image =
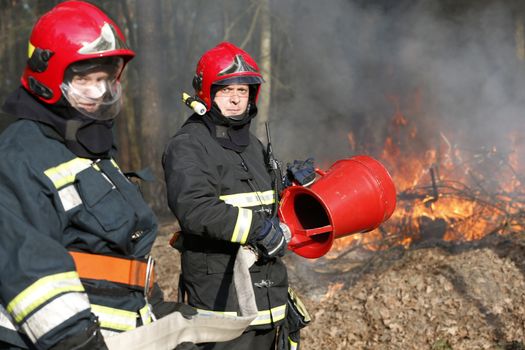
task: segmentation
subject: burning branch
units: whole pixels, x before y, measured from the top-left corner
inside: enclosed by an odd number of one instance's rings
[[[409,186],[398,193],[398,206],[392,218],[378,229],[371,232],[351,236],[338,242],[339,251],[331,256],[332,259],[340,259],[359,249],[372,250],[387,250],[396,246],[408,247],[427,241],[456,241],[461,242],[478,240],[488,235],[507,234],[525,230],[525,192],[522,186],[523,180],[518,177],[519,172],[508,162],[508,156],[500,154],[495,148],[485,149],[476,152],[461,150],[451,146],[447,139],[447,152],[454,153],[454,158],[449,156],[437,157],[438,152],[426,152],[434,156],[432,165],[420,173],[427,174],[426,183],[416,178],[415,185]],[[401,175],[394,172],[394,181],[398,180]],[[399,181],[407,184],[411,181]]]

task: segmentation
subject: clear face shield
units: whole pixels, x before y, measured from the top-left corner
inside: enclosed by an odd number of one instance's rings
[[[64,81],[61,85],[61,89],[64,96],[71,106],[87,117],[97,120],[109,120],[115,118],[120,111],[122,94],[121,85],[117,78],[119,76],[123,66],[123,59],[119,57],[112,57],[111,60],[105,60],[95,59],[76,63],[70,66],[66,72]]]

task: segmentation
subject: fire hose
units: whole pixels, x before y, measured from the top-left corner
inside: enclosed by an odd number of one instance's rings
[[[154,322],[120,334],[106,338],[105,342],[110,350],[124,349],[129,350],[150,350],[173,349],[179,344],[185,342],[201,343],[208,342],[220,342],[234,339],[241,335],[244,331],[257,316],[258,311],[255,300],[249,268],[257,259],[256,255],[251,249],[240,247],[235,260],[233,279],[240,309],[240,316],[235,316],[215,314],[197,314],[188,319],[183,317],[181,313],[175,312]]]
[[[292,237],[288,245],[288,249],[305,258],[319,258],[330,250],[334,240],[351,234],[365,232],[375,229],[392,215],[396,202],[396,190],[390,175],[384,166],[376,160],[367,156],[357,156],[337,161],[326,171],[316,170],[320,178],[308,187],[294,185],[283,190],[278,213],[280,220],[289,227]],[[210,314],[198,314],[187,319],[177,312],[171,314],[153,323],[106,339],[109,349],[145,350],[152,349],[171,349],[183,342],[217,342],[230,340],[240,336],[258,314],[248,269],[257,259],[256,254],[247,247],[240,247],[234,264],[234,284],[238,296],[241,315],[237,316]]]

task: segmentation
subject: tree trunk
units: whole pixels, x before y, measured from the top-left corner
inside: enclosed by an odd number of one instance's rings
[[[272,81],[271,77],[272,71],[271,36],[271,24],[269,0],[263,0],[260,2],[261,10],[261,31],[260,56],[259,65],[265,82],[261,87],[258,106],[258,113],[255,132],[258,137],[264,140],[265,130],[265,123],[269,120],[269,116],[271,96],[271,85]]]
[[[162,84],[164,79],[165,69],[162,57],[164,49],[161,35],[163,31],[161,20],[161,1],[137,1],[136,9],[138,26],[138,46],[137,52],[141,53],[137,56],[138,64],[138,80],[140,95],[139,117],[140,121],[140,138],[134,142],[139,142],[142,166],[151,168],[156,178],[156,182],[144,185],[144,192],[146,199],[158,213],[166,211],[166,198],[161,161],[161,156],[163,147],[162,141],[166,139],[163,126],[164,122],[161,101]]]
[[[521,17],[517,17],[515,21],[515,34],[516,54],[517,58],[521,61],[525,60],[525,42],[524,25],[523,18]]]

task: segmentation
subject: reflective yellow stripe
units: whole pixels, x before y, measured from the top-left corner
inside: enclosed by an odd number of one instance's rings
[[[38,280],[15,297],[7,306],[7,311],[12,314],[16,322],[20,322],[30,313],[59,294],[70,292],[84,292],[84,289],[79,279],[77,272],[73,271],[48,276]]]
[[[255,320],[250,323],[250,325],[260,325],[269,324],[273,322],[277,322],[285,318],[286,312],[286,305],[282,305],[273,308],[269,310],[264,310],[258,311],[258,315]],[[196,309],[199,314],[204,315],[220,315],[225,316],[236,317],[239,315],[235,312],[227,311],[216,311],[210,310]]]
[[[151,323],[153,321],[151,317],[152,312],[153,313],[151,309],[150,311],[150,305],[148,304],[146,304],[143,308],[139,310],[139,313],[141,318],[144,325]]]
[[[282,306],[275,307],[269,310],[259,311],[256,319],[249,324],[251,325],[258,325],[269,324],[273,322],[277,322],[284,319],[286,314],[286,305],[280,305]]]
[[[291,287],[288,287],[288,295],[292,302],[297,312],[303,317],[305,323],[306,322],[307,323],[311,321],[311,317],[308,312],[305,305],[304,304],[297,294],[295,293]]]
[[[236,243],[245,244],[250,230],[252,219],[252,215],[253,215],[251,210],[242,208],[238,208],[238,214],[237,219],[232,236],[231,241]]]
[[[34,343],[36,343],[43,336],[58,326],[81,312],[89,310],[90,304],[87,295],[84,293],[68,293],[59,296],[43,306],[33,313],[22,323],[21,328]]]
[[[220,196],[219,198],[228,204],[238,207],[251,207],[261,205],[269,205],[275,203],[274,191],[272,190],[262,192],[258,192],[242,193],[227,195]]]
[[[228,311],[217,311],[207,310],[196,308],[195,308],[197,312],[201,315],[219,315],[236,317],[237,316],[237,312],[233,311],[234,312]]]
[[[89,167],[93,164],[92,160],[81,158],[77,158],[61,164],[55,167],[50,168],[44,171],[45,175],[49,177],[57,189],[74,182],[77,174]]]
[[[30,41],[28,44],[28,58],[32,58],[31,57],[35,49],[35,47]]]
[[[94,314],[98,316],[101,327],[112,330],[122,331],[126,331],[131,330],[136,328],[138,314],[136,312],[114,308],[109,307],[100,305],[96,305],[92,304],[91,307]]]
[[[290,350],[297,350],[298,346],[298,343],[293,341],[289,336],[288,339],[288,340],[290,344]]]

